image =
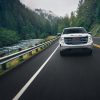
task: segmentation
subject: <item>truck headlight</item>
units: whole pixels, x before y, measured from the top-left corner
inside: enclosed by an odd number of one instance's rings
[[[64,43],[64,38],[62,36],[59,41],[60,43]]]
[[[61,36],[60,41],[64,41],[64,38],[62,37]]]
[[[92,36],[89,36],[88,39],[89,42],[93,41],[92,40]]]

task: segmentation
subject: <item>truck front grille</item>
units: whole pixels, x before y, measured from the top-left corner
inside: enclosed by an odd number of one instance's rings
[[[86,37],[65,37],[64,40],[65,44],[77,45],[78,44],[86,44],[88,41],[88,36],[84,36]]]

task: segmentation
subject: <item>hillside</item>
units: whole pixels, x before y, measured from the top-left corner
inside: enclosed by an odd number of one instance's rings
[[[66,16],[63,18],[61,20],[58,27],[58,30],[61,32],[64,27],[76,26],[85,27],[89,33],[89,31],[91,31],[93,36],[100,36],[100,1],[98,0],[80,0],[78,6],[77,11],[73,12],[72,12],[70,17]]]
[[[72,16],[74,19],[73,18],[73,23],[74,23],[76,24],[72,24],[76,26],[81,26],[85,27],[88,31],[92,31],[92,34],[95,36],[100,36],[100,1],[98,0],[80,0],[77,11],[77,16],[74,15],[74,17]]]
[[[0,32],[2,32],[0,33],[0,40],[2,40],[2,37],[3,37],[3,41],[0,41],[0,46],[10,45],[16,42],[20,39],[21,41],[22,39],[31,39],[31,38],[43,38],[51,34],[55,34],[57,32],[57,28],[55,23],[52,23],[47,19],[46,18],[38,14],[35,11],[30,10],[29,8],[26,7],[25,5],[23,5],[19,0],[0,0],[0,29],[1,31]],[[16,41],[13,42],[13,41],[11,41],[10,37],[11,38],[10,35],[8,37],[6,37],[6,33],[7,31],[10,31],[10,33],[8,32],[8,34],[11,34],[11,31],[12,31],[12,35],[13,33],[15,34],[13,36],[16,36],[17,39],[16,39]],[[6,44],[4,44],[4,40],[6,40]],[[1,33],[3,33],[3,36],[1,35]],[[15,37],[13,38],[14,39]],[[56,19],[56,18],[54,17]],[[4,34],[5,34],[5,35]],[[7,39],[6,39],[7,38]]]

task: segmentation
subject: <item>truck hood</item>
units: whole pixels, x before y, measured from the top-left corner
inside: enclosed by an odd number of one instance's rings
[[[84,33],[76,33],[74,34],[62,34],[61,37],[80,37],[91,36],[90,34],[86,33],[82,34]]]

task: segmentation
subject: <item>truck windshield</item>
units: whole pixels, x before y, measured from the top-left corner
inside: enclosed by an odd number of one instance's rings
[[[87,33],[87,31],[83,28],[76,28],[72,29],[64,29],[63,34],[72,34],[75,33],[73,34],[77,33],[75,34],[80,33]]]

